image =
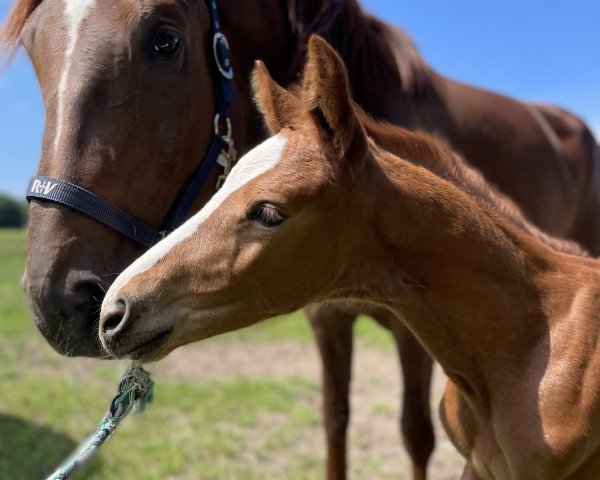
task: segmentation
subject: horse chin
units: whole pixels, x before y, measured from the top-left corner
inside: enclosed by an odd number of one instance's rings
[[[28,303],[35,325],[50,346],[58,353],[63,356],[72,357],[109,358],[102,346],[98,332],[99,316],[99,307],[94,304],[90,304],[71,302],[61,302],[62,298],[57,299],[50,297],[41,302],[34,296],[28,294]]]
[[[127,342],[120,342],[112,344],[104,344],[105,352],[112,358],[125,358],[130,359],[139,363],[147,363],[160,360],[170,353],[176,347],[171,345],[170,338],[173,331],[173,327],[168,327],[161,330],[156,330],[145,333],[136,333],[128,338]]]
[[[170,347],[167,345],[159,347],[153,350],[147,351],[143,353],[131,354],[126,357],[130,359],[137,363],[141,363],[145,364],[160,361],[169,354],[177,347]]]
[[[34,322],[38,330],[54,350],[62,356],[73,357],[108,358],[100,342],[95,325],[97,325],[98,319],[90,321],[90,318],[64,318],[59,314],[50,319],[46,316],[42,316],[34,304],[29,302]],[[90,325],[90,328],[81,328],[80,325]],[[56,329],[52,326],[58,326]]]

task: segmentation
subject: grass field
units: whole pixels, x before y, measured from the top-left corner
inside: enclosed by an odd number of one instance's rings
[[[320,424],[318,367],[310,329],[301,312],[244,330],[180,349],[163,361],[149,367],[157,384],[154,402],[142,416],[130,417],[93,462],[75,477],[81,479],[252,479],[275,478],[285,480],[322,478],[324,450]],[[55,354],[38,333],[29,317],[25,299],[18,286],[24,263],[25,232],[15,230],[0,231],[0,480],[40,479],[52,471],[80,440],[95,429],[113,395],[125,365],[121,363],[86,359],[65,359]],[[357,324],[358,346],[365,356],[361,362],[370,379],[357,386],[354,393],[357,429],[351,435],[354,479],[383,478],[407,478],[408,464],[396,433],[397,387],[394,352],[388,335],[365,318]],[[441,457],[440,468],[444,471],[460,463],[445,440],[438,449],[451,460]],[[457,478],[455,474],[433,478]]]

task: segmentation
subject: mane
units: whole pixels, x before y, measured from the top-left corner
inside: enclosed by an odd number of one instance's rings
[[[372,113],[376,106],[371,104],[373,97],[371,86],[378,85],[381,89],[395,82],[394,87],[399,83],[405,93],[421,91],[427,86],[429,67],[418,52],[413,42],[405,32],[365,13],[356,0],[288,0],[288,14],[294,35],[298,38],[297,55],[300,60],[292,68],[292,76],[297,76],[304,63],[304,56],[308,39],[312,33],[317,33],[328,41],[341,56],[348,70],[353,97],[363,108]],[[333,12],[337,15],[333,21],[319,23],[319,19]],[[348,35],[352,35],[352,42],[348,41]],[[335,4],[339,4],[339,8],[332,8]]]
[[[419,132],[412,132],[401,127],[376,121],[359,108],[356,108],[360,121],[368,136],[372,138],[377,146],[414,164],[424,168],[455,185],[489,207],[525,233],[557,252],[588,257],[589,253],[578,244],[572,241],[558,239],[545,233],[528,221],[518,206],[510,199],[496,190],[486,182],[482,174],[468,164],[441,141],[425,133]]]
[[[9,52],[15,48],[18,45],[19,39],[25,24],[35,9],[41,4],[43,0],[17,0],[6,22],[0,31],[0,41],[2,44],[0,51],[4,50]]]
[[[380,85],[382,89],[393,80],[398,81],[403,90],[408,93],[425,89],[429,68],[418,52],[413,42],[405,32],[365,13],[356,0],[286,0],[288,15],[293,33],[297,38],[296,57],[300,60],[291,75],[296,77],[303,66],[307,40],[312,33],[317,33],[324,37],[341,55],[350,73],[354,98],[370,112],[377,108],[372,102],[373,95],[369,91],[370,85]],[[6,22],[0,31],[1,50],[9,52],[17,46],[22,31],[28,19],[43,0],[17,0]],[[349,33],[352,35],[352,42],[347,41]],[[330,19],[325,16],[334,13]]]

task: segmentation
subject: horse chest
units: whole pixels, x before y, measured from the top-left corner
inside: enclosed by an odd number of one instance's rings
[[[539,410],[540,404],[525,396],[516,393],[504,395],[504,402],[492,401],[491,416],[483,416],[472,407],[454,383],[449,381],[440,408],[440,414],[449,438],[460,453],[465,457],[480,480],[523,480],[527,479],[566,480],[575,479],[579,480],[598,479],[600,470],[600,442],[592,435],[596,428],[595,416],[579,409],[559,415],[553,412],[553,420],[548,420],[548,413]],[[544,401],[536,396],[540,403]]]

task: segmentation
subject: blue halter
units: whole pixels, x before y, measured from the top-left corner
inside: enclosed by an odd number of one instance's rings
[[[215,102],[214,135],[202,162],[185,191],[171,210],[163,230],[158,230],[131,215],[104,199],[85,189],[67,181],[44,176],[33,177],[29,185],[26,197],[28,201],[35,200],[49,201],[69,207],[93,218],[126,236],[147,248],[151,247],[184,222],[192,206],[205,185],[216,164],[220,163],[225,169],[219,179],[218,188],[227,174],[230,167],[232,151],[231,122],[229,116],[229,109],[234,97],[232,84],[233,72],[228,42],[220,27],[220,21],[216,0],[206,0],[210,15],[212,34],[212,62],[215,73]],[[224,123],[227,129],[225,133],[221,133],[221,127]]]

